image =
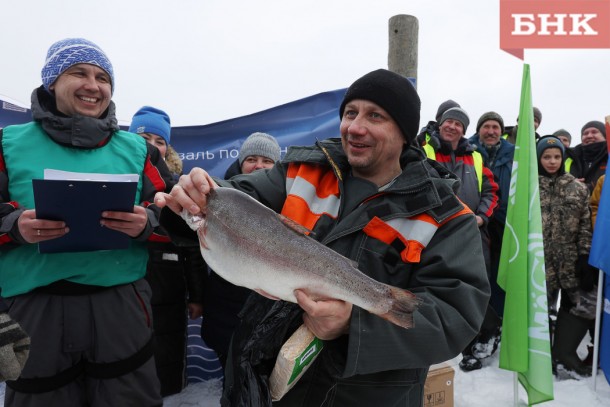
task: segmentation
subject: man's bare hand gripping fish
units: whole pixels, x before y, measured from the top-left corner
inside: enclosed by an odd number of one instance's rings
[[[245,193],[229,188],[214,188],[207,195],[207,209],[205,217],[196,217],[183,210],[182,216],[192,229],[197,231],[203,256],[208,265],[219,275],[233,284],[249,288],[267,297],[297,303],[293,290],[300,289],[315,299],[337,299],[351,303],[404,328],[413,327],[413,314],[421,301],[409,291],[378,282],[358,270],[354,262],[304,234],[304,229],[266,207]]]

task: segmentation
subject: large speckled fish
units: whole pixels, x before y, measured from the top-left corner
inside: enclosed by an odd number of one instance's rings
[[[231,188],[217,188],[211,190],[207,198],[207,214],[203,217],[194,217],[184,211],[182,216],[192,229],[197,231],[203,256],[208,265],[219,275],[231,283],[252,289],[269,298],[280,299],[296,303],[294,289],[301,289],[315,299],[337,299],[349,302],[404,328],[413,327],[413,314],[421,301],[409,291],[378,282],[359,271],[353,262],[303,233],[304,229],[266,207],[245,193]]]

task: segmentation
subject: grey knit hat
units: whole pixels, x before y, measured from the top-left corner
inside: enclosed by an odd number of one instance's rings
[[[558,138],[561,136],[563,136],[567,138],[570,142],[571,144],[572,137],[570,133],[567,130],[563,129],[559,129],[552,134],[553,136]]]
[[[533,107],[533,114],[534,120],[541,124],[542,116],[542,114],[539,108],[535,107]],[[519,117],[518,116],[516,119],[517,123],[519,119]]]
[[[541,111],[537,107],[533,107],[533,113],[534,119],[538,121],[539,125],[541,123],[542,119],[542,115]]]
[[[280,147],[276,139],[272,136],[268,134],[260,132],[257,132],[252,134],[246,139],[239,152],[239,163],[241,167],[244,160],[249,156],[260,156],[268,158],[276,162],[280,160]]]
[[[459,107],[454,107],[447,110],[442,116],[439,125],[441,125],[448,119],[453,119],[458,121],[463,124],[464,135],[466,132],[466,130],[469,124],[469,118],[467,114],[464,110]]]
[[[479,119],[477,123],[476,130],[477,134],[478,133],[483,124],[487,121],[492,120],[498,122],[500,126],[501,130],[501,134],[504,134],[504,130],[505,131],[503,118],[497,113],[492,111],[483,114]]]
[[[445,112],[449,109],[455,107],[461,107],[458,103],[451,99],[448,99],[440,104],[437,110],[437,112],[435,118],[436,122],[440,122],[441,119],[444,112]]]

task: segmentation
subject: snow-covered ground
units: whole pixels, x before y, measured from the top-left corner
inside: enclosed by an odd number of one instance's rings
[[[462,372],[458,366],[460,356],[447,363],[453,366],[455,371],[454,386],[454,407],[488,407],[492,405],[496,407],[514,407],[513,386],[513,373],[498,368],[498,359],[497,354],[484,361],[484,367],[480,370],[467,373]],[[544,407],[597,407],[610,406],[610,387],[600,369],[596,384],[596,392],[592,388],[592,377],[578,381],[572,380],[554,381],[554,392],[555,400],[539,404]],[[164,403],[164,407],[219,407],[219,402],[221,379],[213,379],[206,382],[190,384],[181,394],[167,397]],[[524,390],[520,388],[520,405],[526,405],[526,396]]]
[[[498,358],[497,354],[484,361],[484,367],[480,370],[467,373],[462,372],[457,365],[460,357],[448,362],[455,369],[454,386],[454,407],[487,407],[491,405],[495,407],[514,407],[513,388],[513,373],[498,368]],[[596,383],[596,391],[594,391],[592,378],[587,378],[579,381],[573,380],[554,381],[554,392],[555,400],[537,405],[544,407],[605,407],[610,406],[610,387],[600,369]],[[179,394],[165,398],[163,407],[218,407],[221,390],[221,379],[216,378],[191,384]],[[520,387],[519,406],[526,406],[526,394]],[[4,394],[4,384],[0,388],[0,401],[3,406]]]
[[[459,357],[449,363],[454,366],[455,371],[454,386],[454,407],[487,407],[491,405],[495,407],[513,407],[513,373],[498,368],[498,358],[494,356],[485,362],[483,369],[468,373],[461,372],[457,364]],[[601,407],[610,405],[610,387],[601,371],[597,377],[597,390],[593,391],[591,377],[580,381],[572,380],[555,381],[554,388],[555,400],[540,404],[545,407],[572,407],[576,406],[591,407]],[[221,390],[221,379],[216,378],[202,382],[190,384],[182,393],[168,397],[164,400],[164,407],[218,407]],[[525,392],[520,388],[520,405],[525,405]],[[4,384],[0,389],[0,395],[2,402],[4,398]]]

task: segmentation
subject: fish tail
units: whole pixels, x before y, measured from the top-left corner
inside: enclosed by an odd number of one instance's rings
[[[410,328],[414,326],[413,318],[413,314],[422,302],[423,301],[410,291],[390,286],[390,296],[392,301],[391,309],[386,313],[378,316],[404,328]]]

